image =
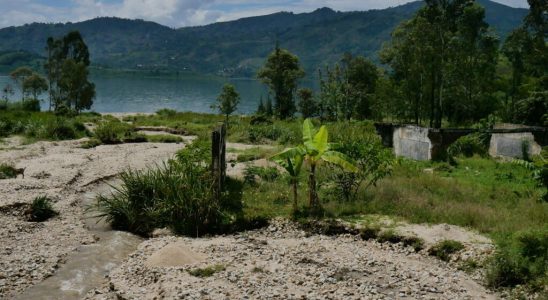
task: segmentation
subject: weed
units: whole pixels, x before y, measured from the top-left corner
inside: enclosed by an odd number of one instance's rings
[[[461,243],[457,241],[451,240],[444,240],[439,242],[433,246],[428,250],[429,255],[438,257],[440,259],[444,261],[449,261],[450,257],[450,255],[464,249],[464,245]]]
[[[39,196],[34,199],[30,206],[28,213],[30,221],[37,222],[42,222],[47,220],[52,217],[56,216],[58,213],[53,209],[51,200],[45,196]]]
[[[362,239],[366,240],[375,239],[378,237],[380,230],[380,228],[379,227],[375,227],[367,226],[368,227],[361,228],[360,231],[360,235]]]
[[[17,177],[17,170],[11,165],[6,164],[2,163],[1,165],[0,163],[0,179],[4,179],[15,178]]]
[[[378,241],[382,243],[388,242],[393,243],[397,243],[401,242],[404,238],[404,237],[398,234],[393,230],[384,230],[386,231],[381,231],[379,235],[377,237],[377,241]]]
[[[226,270],[226,266],[219,264],[203,268],[198,268],[190,270],[188,270],[188,273],[193,276],[202,278],[209,277],[215,274],[216,273]]]
[[[424,249],[424,245],[425,243],[423,239],[413,236],[406,236],[402,238],[402,242],[404,246],[408,246],[413,248],[415,252],[418,252]]]

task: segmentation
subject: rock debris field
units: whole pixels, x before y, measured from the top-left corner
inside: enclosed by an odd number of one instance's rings
[[[358,235],[345,234],[330,236],[305,232],[293,222],[276,218],[265,228],[236,234],[196,239],[166,235],[142,241],[136,250],[106,273],[102,284],[85,292],[77,298],[96,299],[496,299],[498,296],[481,285],[477,278],[457,269],[454,263],[448,263],[427,255],[425,250],[416,253],[411,247],[362,239]],[[128,168],[144,168],[168,159],[184,144],[129,144],[102,146],[92,149],[80,148],[82,141],[43,142],[22,146],[15,140],[9,140],[8,148],[0,151],[0,161],[13,163],[18,168],[26,167],[25,178],[0,180],[0,299],[16,298],[30,288],[56,273],[67,257],[77,252],[81,245],[97,243],[98,238],[88,229],[84,220],[83,195],[90,192],[101,180],[111,178]],[[61,214],[43,223],[29,222],[22,217],[23,209],[38,195],[46,195],[54,200],[54,208]]]

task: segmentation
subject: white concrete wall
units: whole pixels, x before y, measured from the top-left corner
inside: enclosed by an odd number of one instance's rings
[[[529,145],[529,156],[538,155],[541,151],[541,146],[535,142],[533,134],[529,132],[522,133],[496,133],[492,134],[490,142],[489,154],[493,157],[519,158],[523,158],[522,146],[525,140]]]
[[[393,135],[393,146],[395,154],[394,155],[422,161],[431,159],[432,144],[428,136],[428,130],[429,129],[415,126],[407,126],[403,127],[395,128]]]

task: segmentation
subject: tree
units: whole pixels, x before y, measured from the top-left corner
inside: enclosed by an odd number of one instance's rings
[[[305,119],[311,117],[315,116],[318,112],[318,109],[317,104],[314,98],[314,95],[312,90],[308,88],[301,88],[303,89],[299,89],[297,93],[299,100],[298,107],[299,105],[299,111]]]
[[[262,80],[262,82],[268,85],[275,97],[275,113],[279,118],[284,119],[291,117],[296,112],[296,107],[294,102],[293,95],[297,87],[297,81],[305,75],[299,63],[299,59],[288,51],[280,48],[277,44],[275,49],[268,57],[264,67],[258,72],[258,78]]]
[[[226,117],[226,123],[228,124],[229,119],[229,115],[236,111],[238,105],[240,101],[240,96],[233,85],[229,84],[225,84],[222,89],[221,93],[217,99],[217,104],[212,107],[218,109],[220,113],[224,114]]]
[[[290,184],[293,190],[293,199],[294,197],[293,206],[293,211],[296,212],[298,211],[298,181],[302,167],[304,159],[303,151],[299,148],[293,148],[283,152],[273,157],[272,159],[286,170],[290,176]]]
[[[2,90],[2,99],[7,103],[9,100],[10,96],[14,95],[14,90],[10,83],[6,84]]]
[[[33,73],[33,74],[25,79],[23,83],[24,90],[29,93],[32,94],[32,99],[37,100],[38,100],[38,95],[48,90],[48,84],[46,79],[40,75],[36,73]]]
[[[14,82],[18,85],[21,92],[21,101],[24,101],[25,91],[24,83],[25,79],[33,74],[33,70],[28,67],[20,67],[10,72],[10,76]]]
[[[256,114],[261,115],[265,115],[266,111],[265,106],[264,104],[262,95],[261,95],[259,104],[257,110]]]
[[[268,96],[267,94],[267,100],[265,106],[265,114],[270,117],[274,115],[272,101],[269,94]]]
[[[88,82],[88,70],[86,65],[82,62],[77,62],[71,58],[64,61],[61,71],[61,76],[58,83],[59,91],[59,98],[61,102],[56,104],[56,110],[60,109],[64,106],[69,109],[73,109],[78,113],[85,109],[91,108],[95,94],[95,84]]]
[[[404,22],[393,32],[391,45],[384,49],[381,55],[382,61],[390,65],[392,78],[401,87],[406,98],[402,104],[408,108],[407,118],[413,118],[418,124],[423,116],[428,116],[430,127],[440,128],[443,119],[458,123],[466,121],[477,121],[493,111],[495,106],[491,95],[494,91],[495,71],[498,55],[498,40],[491,32],[486,22],[484,9],[474,1],[466,0],[427,0],[425,5],[411,20]]]
[[[354,56],[346,52],[342,59],[343,79],[343,87],[344,101],[340,105],[342,114],[348,121],[353,115],[359,119],[371,118],[372,112],[372,99],[376,89],[376,85],[378,77],[378,70],[374,63],[362,56]]]
[[[84,109],[88,109],[92,106],[95,95],[95,85],[87,80],[89,73],[87,69],[90,63],[89,52],[87,46],[79,32],[74,31],[69,33],[60,39],[48,38],[46,49],[48,53],[48,59],[45,65],[46,72],[49,80],[50,100],[50,107],[53,105],[56,110],[63,108],[73,109],[78,112]]]
[[[314,211],[320,210],[320,205],[317,193],[316,176],[316,170],[319,164],[323,161],[337,165],[350,172],[357,172],[357,168],[346,155],[331,149],[331,146],[328,142],[328,133],[327,129],[324,125],[318,130],[315,129],[310,119],[306,119],[303,124],[303,144],[293,148],[289,148],[277,154],[272,158],[276,161],[283,161],[289,159],[297,160],[302,159],[309,167],[309,193],[308,195],[310,208]]]

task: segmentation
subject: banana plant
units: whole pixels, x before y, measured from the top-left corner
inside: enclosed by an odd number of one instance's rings
[[[303,144],[296,147],[287,149],[275,155],[273,159],[286,169],[291,174],[295,193],[294,208],[297,206],[296,189],[296,184],[300,170],[304,162],[309,168],[309,192],[308,190],[309,205],[311,209],[316,209],[320,207],[316,189],[316,170],[318,165],[323,161],[339,166],[349,172],[357,172],[358,168],[354,164],[347,156],[337,151],[331,150],[331,146],[328,142],[328,132],[326,126],[321,126],[319,130],[316,130],[310,119],[306,119],[303,124]]]

